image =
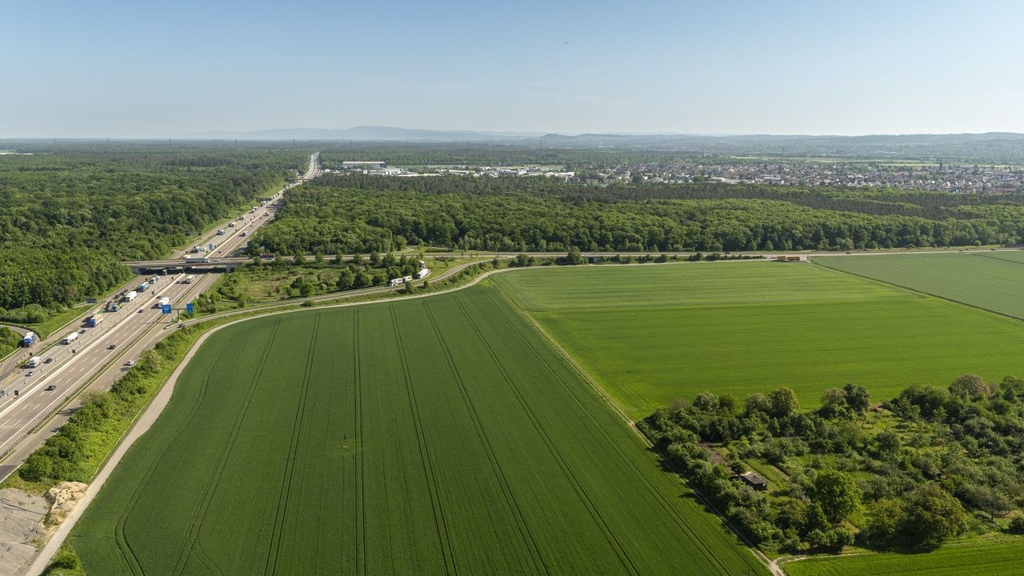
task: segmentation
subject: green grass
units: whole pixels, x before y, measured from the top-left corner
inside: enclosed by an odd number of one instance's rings
[[[804,408],[818,405],[823,389],[853,382],[866,386],[877,401],[895,396],[902,388],[915,383],[946,385],[962,373],[974,372],[991,379],[1024,374],[1024,361],[1017,352],[1024,346],[1024,327],[1017,321],[813,265],[760,262],[731,262],[727,263],[621,267],[542,268],[502,274],[494,280],[568,350],[633,418],[640,418],[678,398],[688,399],[705,390],[742,396],[787,385],[796,391]],[[873,260],[877,257],[849,257],[844,260]]]
[[[59,314],[51,317],[42,323],[25,325],[26,328],[33,331],[42,339],[47,338],[55,332],[65,328],[67,324],[80,317],[84,319],[84,315],[93,310],[102,307],[102,304],[79,304],[71,308],[65,310]]]
[[[129,452],[73,532],[71,542],[89,574],[443,574],[740,574],[765,572],[752,555],[703,510],[673,475],[662,472],[639,438],[493,288],[479,287],[434,298],[341,309],[322,309],[249,321],[214,334],[186,369],[161,419]]]
[[[974,539],[959,545],[947,545],[933,552],[914,554],[888,553],[884,554],[868,554],[844,557],[820,557],[785,564],[784,569],[791,576],[851,576],[883,574],[889,576],[911,575],[918,576],[952,576],[966,574],[973,576],[1006,576],[1021,573],[1020,562],[1020,539],[997,539],[991,542]]]
[[[1024,284],[1024,251],[998,251],[978,253],[880,255],[849,257],[816,257],[814,262],[833,269],[874,279],[1024,320],[1024,300],[1021,296],[1021,288]]]

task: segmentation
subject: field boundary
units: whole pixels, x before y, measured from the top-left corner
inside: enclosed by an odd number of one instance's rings
[[[492,283],[493,287],[519,316],[539,332],[548,344],[552,346],[588,384],[616,413],[628,426],[650,446],[648,439],[635,427],[635,423],[622,408],[615,399],[611,397],[603,387],[580,365],[577,360],[562,347],[547,330],[542,327],[539,323],[527,313],[506,293],[504,289],[496,283]]]
[[[509,303],[512,310],[540,333],[546,342],[561,356],[567,361],[574,371],[578,373],[599,396],[604,400],[641,440],[649,449],[654,449],[654,445],[650,441],[636,426],[635,424],[618,404],[568,352],[533,318],[528,314],[497,284],[491,283],[497,293]],[[678,470],[665,460],[665,464],[686,486],[705,507],[709,510],[735,535],[756,558],[776,576],[785,576],[785,572],[779,565],[772,561],[736,528],[702,493],[694,488]]]
[[[1024,322],[1024,318],[984,307],[979,305],[961,301],[956,299],[913,288],[892,282],[869,276],[832,267],[811,259],[811,264],[839,273],[878,283],[887,286],[892,287],[912,293],[928,296],[974,309],[1019,322]]]
[[[179,362],[173,373],[160,388],[151,401],[135,420],[133,424],[123,436],[121,441],[108,457],[99,471],[89,484],[85,494],[68,516],[35,557],[27,573],[31,575],[43,573],[49,562],[58,551],[69,534],[118,464],[137,439],[145,433],[159,417],[171,398],[178,378],[203,343],[211,336],[221,329],[249,319],[243,318],[213,327],[200,335]]]
[[[38,553],[29,569],[28,574],[41,574],[60,548],[76,524],[118,464],[130,448],[157,420],[170,400],[177,380],[192,358],[208,338],[222,329],[252,319],[299,312],[307,312],[311,310],[289,302],[286,309],[268,310],[261,314],[258,309],[227,312],[238,314],[247,312],[251,314],[209,328],[201,334],[182,357],[174,371],[160,387],[150,402],[138,415],[123,435],[119,443],[109,454],[100,469],[89,484],[85,495]],[[512,309],[538,332],[615,412],[649,448],[651,443],[636,427],[634,423],[622,409],[577,361],[542,328],[537,322],[514,303],[510,302]],[[531,268],[504,268],[485,271],[466,283],[434,292],[422,293],[365,301],[324,304],[316,308],[339,308],[390,303],[447,294],[473,287],[495,274]],[[731,525],[725,517],[702,495],[687,484],[692,493],[729,528],[766,567],[772,567],[768,558]],[[491,285],[505,299],[511,298],[496,284]],[[198,320],[198,322],[214,320],[216,315]],[[474,263],[466,263],[466,268]]]

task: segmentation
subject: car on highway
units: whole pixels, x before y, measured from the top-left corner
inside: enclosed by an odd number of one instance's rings
[[[139,313],[143,313],[145,309],[141,308],[136,312]]]
[[[28,377],[32,376],[34,375],[34,371],[28,371],[25,376]]]
[[[86,329],[84,328],[79,331],[80,334],[84,334],[86,333]]]
[[[124,363],[125,368],[126,367],[131,367],[135,365],[137,361],[133,360],[129,360]]]
[[[107,349],[110,350],[112,350],[116,348],[116,344],[110,344]]]
[[[47,391],[52,391],[56,390],[56,386],[51,384],[52,385],[48,385],[45,389]]]
[[[44,361],[44,363],[51,363],[53,362],[53,358],[51,356],[50,358],[46,358]]]

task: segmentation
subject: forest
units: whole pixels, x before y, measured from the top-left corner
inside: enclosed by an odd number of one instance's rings
[[[874,406],[866,388],[852,384],[825,390],[817,410],[800,411],[795,394],[787,388],[752,394],[742,402],[730,395],[700,394],[690,402],[681,401],[657,411],[638,424],[667,462],[716,506],[732,525],[765,550],[794,552],[811,550],[834,551],[853,543],[873,549],[928,549],[960,534],[994,532],[1024,533],[1024,477],[1018,456],[1024,447],[1024,380],[1008,376],[1000,382],[987,382],[977,375],[965,374],[945,388],[917,385],[906,388],[895,398]],[[767,490],[758,491],[741,481],[740,475],[753,469],[769,480]]]
[[[130,276],[130,271],[119,264],[121,260],[166,257],[174,246],[185,244],[202,230],[292,177],[308,163],[308,151],[258,145],[229,147],[221,144],[113,143],[63,142],[45,146],[39,143],[28,153],[0,156],[0,319],[18,323],[42,322],[50,311],[105,293]]]
[[[707,183],[643,183],[602,186],[573,183],[553,178],[480,178],[451,176],[408,178],[329,174],[290,193],[276,222],[256,233],[253,249],[285,254],[390,251],[414,245],[485,251],[564,251],[571,247],[597,251],[638,251],[841,250],[982,245],[1017,245],[1024,236],[1024,197],[1013,195],[968,195],[883,189],[803,188]]]

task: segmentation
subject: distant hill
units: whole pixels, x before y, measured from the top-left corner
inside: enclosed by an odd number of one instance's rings
[[[1024,134],[1012,133],[878,135],[852,136],[769,135],[765,134],[737,135],[637,134],[591,133],[572,135],[521,132],[495,132],[464,130],[438,130],[375,126],[357,126],[343,129],[305,128],[277,129],[243,132],[215,131],[189,134],[182,137],[199,139],[276,140],[377,142],[420,144],[469,143],[510,145],[530,148],[577,149],[654,150],[716,156],[804,157],[894,160],[917,159],[1019,164],[1024,162]]]
[[[189,134],[189,138],[264,140],[341,140],[364,141],[402,141],[427,143],[434,142],[501,142],[514,141],[541,136],[541,133],[515,132],[485,132],[466,130],[445,130],[413,129],[378,126],[357,126],[352,128],[340,129],[306,128],[274,129],[244,132],[217,131]]]

